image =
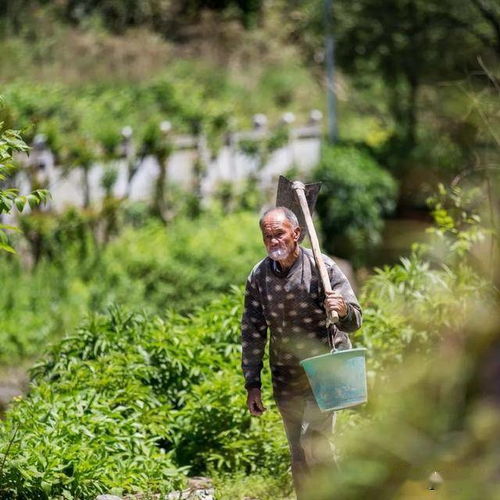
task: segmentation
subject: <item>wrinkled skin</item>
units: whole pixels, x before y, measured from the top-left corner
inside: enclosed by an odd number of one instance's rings
[[[298,242],[301,231],[299,227],[293,228],[292,224],[281,211],[277,210],[269,213],[262,222],[261,228],[264,244],[269,256],[274,260],[278,261],[282,269],[287,269],[292,266],[299,254],[299,249]],[[279,251],[283,252],[283,255],[279,255]]]
[[[261,396],[261,390],[258,388],[249,389],[247,396],[247,406],[252,416],[261,416],[267,409],[263,404]]]

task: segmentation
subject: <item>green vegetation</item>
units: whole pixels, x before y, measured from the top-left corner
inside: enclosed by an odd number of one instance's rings
[[[277,499],[286,500],[290,500],[294,498],[294,494],[291,490],[291,485],[288,477],[282,475],[278,476],[259,475],[258,473],[252,473],[251,475],[239,474],[224,475],[216,478],[215,483],[216,494],[218,500],[243,500],[250,495],[261,500],[273,500]]]
[[[166,165],[174,146],[165,119],[172,123],[172,133],[203,135],[215,155],[229,131],[250,128],[252,114],[265,112],[274,127],[284,111],[293,111],[303,124],[312,108],[324,108],[324,15],[334,16],[340,144],[325,146],[314,177],[325,183],[317,206],[326,251],[350,259],[359,271],[364,326],[353,335],[354,345],[368,348],[369,404],[337,415],[337,442],[343,468],[315,479],[311,500],[422,498],[423,482],[434,469],[445,475],[442,499],[496,498],[499,460],[498,397],[498,270],[498,64],[500,15],[493,2],[437,0],[335,0],[333,13],[324,13],[324,0],[191,0],[183,2],[156,0],[6,0],[0,4],[0,80],[6,100],[0,111],[0,215],[25,208],[16,229],[0,225],[0,249],[19,252],[0,254],[0,366],[34,364],[29,394],[15,400],[0,422],[0,497],[8,499],[93,498],[100,493],[166,493],[183,485],[188,474],[213,477],[219,499],[284,499],[293,496],[288,470],[288,452],[279,415],[270,398],[270,375],[265,369],[266,414],[260,419],[249,418],[240,370],[239,323],[244,279],[264,253],[256,221],[264,198],[259,187],[259,168],[290,137],[284,123],[263,140],[241,140],[238,150],[255,159],[256,170],[243,187],[223,183],[209,206],[200,202],[196,185],[189,194],[170,184]],[[35,209],[47,196],[32,174],[32,192],[24,196],[11,190],[19,153],[28,150],[20,135],[30,145],[36,134],[44,134],[61,170],[81,169],[85,207],[57,213]],[[121,130],[129,125],[138,159],[153,155],[161,165],[153,199],[141,204],[112,197],[117,160],[124,156]],[[374,270],[366,268],[380,241],[385,217],[405,215],[430,225],[428,244],[414,244],[397,263],[385,256],[386,265]],[[103,165],[103,204],[93,204],[87,174],[95,163]],[[199,157],[196,163],[198,188],[205,166]]]
[[[269,412],[261,419],[251,420],[246,410],[240,370],[239,324],[243,293],[240,288],[186,317],[173,312],[151,317],[114,308],[105,315],[94,315],[72,335],[57,343],[32,371],[33,383],[28,397],[17,401],[0,427],[0,449],[9,450],[0,476],[4,495],[46,498],[61,495],[88,498],[103,491],[139,492],[165,492],[181,483],[185,473],[214,475],[225,484],[221,491],[231,491],[230,481],[224,475],[253,472],[282,478],[287,468],[287,450],[277,411]],[[372,404],[359,411],[343,412],[339,422],[341,435],[348,436],[356,428],[364,429],[366,419],[379,421],[384,414],[377,405],[377,394],[382,394],[396,367],[415,355],[431,356],[434,346],[446,338],[445,332],[454,331],[473,315],[478,303],[487,308],[494,303],[494,290],[469,262],[469,252],[482,233],[479,217],[474,209],[476,197],[455,190],[449,195],[444,191],[433,201],[437,216],[436,235],[449,240],[448,248],[455,248],[437,269],[431,269],[430,248],[416,250],[412,257],[395,266],[379,270],[365,285],[361,296],[365,309],[364,327],[353,338],[368,348]],[[431,428],[437,432],[449,423],[445,414],[439,422]],[[470,247],[452,244],[457,241],[470,241]],[[265,388],[270,388],[269,372],[266,372]],[[277,485],[272,481],[268,493]],[[345,477],[343,483],[354,487]]]
[[[79,166],[87,159],[90,163],[116,154],[120,139],[120,130],[125,126],[132,126],[147,148],[150,141],[147,134],[151,123],[159,125],[162,120],[169,119],[179,132],[195,132],[194,127],[200,127],[210,136],[221,130],[227,121],[230,107],[226,96],[220,91],[224,86],[210,88],[192,77],[184,76],[182,70],[179,77],[159,77],[142,85],[130,86],[92,85],[82,88],[59,85],[44,85],[25,83],[11,84],[5,93],[8,106],[4,110],[5,119],[28,131],[27,140],[37,133],[45,133],[50,146],[64,164]]]
[[[198,305],[207,304],[220,293],[229,291],[231,284],[243,283],[250,269],[263,255],[255,215],[244,213],[223,217],[214,212],[195,220],[180,218],[166,228],[158,222],[150,221],[140,228],[129,227],[106,247],[95,246],[92,233],[84,218],[71,211],[59,219],[42,213],[37,217],[38,229],[42,221],[45,231],[42,235],[43,241],[37,248],[42,254],[33,272],[26,271],[18,259],[3,257],[0,261],[0,278],[3,285],[0,292],[0,304],[3,312],[0,322],[0,361],[13,363],[34,356],[49,342],[74,329],[82,315],[91,310],[104,312],[112,303],[119,304],[135,310],[163,313],[168,310],[191,313]],[[30,232],[25,221],[26,234]]]
[[[5,129],[2,122],[0,120],[0,183],[5,183],[15,168],[13,158],[14,153],[27,151],[28,148],[17,131]],[[2,189],[0,184],[0,215],[11,213],[15,208],[21,213],[26,205],[32,208],[47,200],[49,193],[45,190],[36,190],[26,195],[19,194],[19,190],[15,188]],[[18,229],[12,225],[0,224],[0,251],[15,252],[9,242],[6,230],[17,231]],[[0,95],[0,106],[3,104]]]
[[[173,313],[164,318],[130,314],[114,308],[106,317],[95,316],[50,351],[44,360],[32,369],[33,385],[28,397],[17,401],[0,428],[1,449],[13,438],[5,466],[0,472],[0,491],[4,497],[17,494],[21,498],[90,498],[94,495],[112,490],[124,492],[168,492],[181,481],[185,471],[195,474],[216,470],[220,473],[262,471],[277,475],[285,473],[287,448],[276,411],[268,414],[265,419],[253,421],[246,410],[239,371],[239,322],[241,314],[242,294],[240,290],[187,317],[181,317]]]
[[[458,4],[452,0],[389,0],[382,2],[378,0],[362,0],[355,2],[347,0],[336,0],[332,12],[335,30],[337,62],[344,73],[354,76],[353,84],[377,97],[382,106],[372,103],[370,109],[384,109],[393,122],[391,146],[399,161],[404,160],[416,145],[424,142],[425,127],[419,127],[423,121],[428,126],[438,118],[430,119],[427,113],[432,112],[427,103],[424,111],[422,103],[429,98],[429,92],[438,94],[442,100],[444,94],[435,85],[440,82],[462,81],[470,68],[476,64],[478,56],[496,66],[500,46],[499,29],[500,13],[493,3],[471,0]],[[300,20],[295,27],[295,35],[299,36],[300,30],[306,31],[308,36],[301,36],[300,41],[305,52],[311,55],[323,46],[325,9],[321,0],[309,0],[295,4],[301,15],[294,13]],[[472,125],[478,117],[469,116],[463,119],[465,123]]]
[[[99,94],[108,83],[120,83],[126,94],[131,83],[141,88],[151,78],[166,78],[176,86],[177,96],[192,98],[196,114],[226,113],[223,104],[229,103],[238,120],[249,120],[252,113],[265,111],[273,115],[292,105],[296,113],[323,106],[323,86],[319,78],[324,59],[324,0],[262,2],[258,1],[162,2],[146,0],[129,1],[121,2],[60,1],[56,5],[38,0],[8,0],[0,13],[4,36],[0,40],[1,79],[10,85],[22,75],[25,83],[45,81],[70,85],[65,93],[80,93],[82,82],[95,88],[82,93]],[[333,13],[337,48],[337,64],[342,73],[339,78],[340,131],[343,138],[359,140],[381,148],[382,163],[401,173],[421,168],[436,175],[447,160],[458,171],[468,162],[470,151],[494,145],[477,134],[484,124],[484,107],[493,98],[492,89],[484,90],[490,73],[494,80],[498,50],[498,12],[489,3],[472,0],[459,7],[453,2],[391,0],[380,5],[379,0],[363,0],[354,3],[341,0],[336,2]],[[167,119],[176,123],[184,120],[169,107]],[[197,105],[199,94],[215,104],[204,108]],[[229,26],[224,37],[214,36],[221,24]],[[102,132],[115,135],[125,124],[120,123],[117,129]],[[8,63],[16,59],[15,68]],[[190,57],[201,52],[201,58]]]
[[[379,243],[384,218],[391,214],[395,207],[396,183],[389,173],[380,167],[370,154],[352,146],[324,147],[322,158],[314,173],[315,178],[323,183],[317,202],[317,209],[328,244],[326,249],[336,255],[353,261],[358,266],[369,249],[376,247]]]
[[[94,0],[63,0],[53,5],[49,5],[47,9],[62,21],[77,25],[91,22],[100,23],[113,32],[122,32],[129,28],[140,25],[144,25],[163,33],[180,28],[175,26],[174,20],[178,21],[182,26],[188,23],[192,23],[198,20],[200,11],[208,9],[228,15],[237,19],[249,27],[253,25],[261,13],[264,1],[260,0],[190,0],[179,3],[167,1],[151,0],[129,0],[125,2],[118,0],[106,0],[98,2]],[[6,0],[0,11],[0,15],[13,24],[5,27],[6,30],[21,31],[22,20],[30,15],[36,15],[39,7],[51,3],[43,0],[25,0],[21,3],[11,0]]]
[[[372,398],[365,410],[371,417],[356,427],[349,427],[340,440],[345,456],[342,473],[316,479],[322,486],[310,497],[315,500],[331,498],[333,490],[339,499],[372,498],[409,498],[422,495],[423,488],[429,487],[428,477],[437,469],[445,478],[441,493],[443,498],[467,499],[479,492],[486,499],[499,495],[498,482],[492,480],[498,456],[498,413],[494,405],[495,378],[493,358],[498,347],[498,291],[488,277],[496,258],[482,243],[488,232],[480,213],[485,207],[480,190],[446,189],[441,185],[439,191],[430,201],[436,224],[429,230],[435,237],[431,246],[415,245],[411,257],[402,259],[401,264],[377,270],[364,286],[361,301],[364,305],[364,327],[353,337],[371,353],[368,359]]]
[[[488,271],[494,264],[494,256],[490,255],[479,265],[471,251],[477,250],[486,257],[485,247],[477,246],[485,241],[488,232],[486,219],[481,218],[480,207],[485,207],[481,201],[482,195],[479,189],[464,190],[458,187],[447,189],[440,184],[438,193],[428,200],[434,217],[434,225],[427,230],[433,235],[431,244],[415,244],[409,257],[401,259],[399,264],[377,269],[364,286],[361,300],[364,305],[364,327],[354,335],[362,344],[378,354],[370,361],[378,377],[385,377],[385,373],[390,371],[394,363],[402,363],[409,354],[429,355],[438,337],[446,331],[458,331],[478,304],[483,302],[485,307],[493,307],[496,291],[488,277]]]

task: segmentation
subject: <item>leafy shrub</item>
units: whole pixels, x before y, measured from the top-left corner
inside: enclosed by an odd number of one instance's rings
[[[400,263],[375,270],[375,274],[364,284],[360,300],[363,306],[364,321],[362,329],[354,334],[355,339],[368,348],[371,357],[370,364],[373,371],[382,381],[394,364],[402,363],[409,353],[421,353],[428,357],[442,332],[458,331],[478,304],[491,304],[495,294],[492,284],[474,263],[471,252],[475,244],[481,241],[486,231],[477,212],[481,192],[476,190],[466,191],[456,188],[447,190],[441,185],[438,193],[429,199],[435,223],[428,231],[436,237],[429,245],[414,245],[411,255],[406,258],[401,258]]]
[[[238,389],[241,383],[239,371],[236,369],[230,372],[226,370],[214,374],[214,376],[194,388],[185,406],[173,415],[173,426],[168,430],[173,444],[177,463],[191,467],[191,471],[196,474],[204,473],[208,468],[219,473],[231,473],[242,470],[250,472],[261,471],[279,475],[286,471],[288,463],[288,450],[281,427],[281,419],[275,408],[263,419],[249,419],[246,404],[246,392]]]
[[[489,292],[487,283],[471,269],[464,267],[453,270],[446,266],[435,269],[420,251],[414,251],[410,257],[401,259],[399,264],[378,269],[365,285],[360,299],[363,306],[364,323],[362,329],[355,334],[355,338],[370,351],[372,369],[381,377],[395,363],[401,363],[408,353],[420,352],[424,354],[429,352],[435,344],[437,332],[447,329],[458,328],[466,319],[469,309],[467,305],[480,298],[485,298]]]
[[[70,86],[17,83],[10,85],[6,92],[9,105],[10,120],[18,127],[30,131],[26,139],[30,142],[36,133],[43,132],[47,134],[50,146],[62,150],[63,155],[85,161],[98,157],[106,160],[115,155],[120,139],[119,131],[125,126],[131,126],[140,142],[142,137],[146,139],[145,149],[151,149],[151,126],[159,127],[160,122],[167,118],[171,120],[176,130],[182,132],[204,131],[210,138],[221,135],[226,129],[230,106],[224,95],[220,95],[219,88],[213,87],[209,93],[189,73],[177,74],[175,70],[173,74],[167,74],[148,81],[140,85],[90,85],[74,88]],[[59,154],[59,150],[54,148],[54,153]],[[84,137],[87,144],[81,144]]]
[[[160,224],[151,222],[140,230],[126,230],[121,237],[110,244],[103,258],[103,266],[110,282],[114,284],[116,300],[121,303],[131,291],[131,286],[136,287],[144,298],[140,303],[152,306],[154,310],[164,310],[170,308],[180,312],[191,311],[198,305],[205,304],[222,292],[227,292],[232,283],[243,283],[249,271],[256,261],[264,256],[256,216],[247,212],[224,217],[208,214],[198,219],[178,219],[166,228]]]
[[[210,467],[233,472],[267,469],[277,473],[285,470],[286,445],[277,414],[253,422],[245,408],[243,380],[240,374],[239,334],[242,294],[241,290],[222,298],[188,318],[172,314],[165,319],[125,313],[115,308],[106,316],[94,316],[74,334],[53,347],[46,359],[32,369],[33,383],[28,397],[17,401],[0,426],[0,449],[5,454],[12,440],[4,467],[0,472],[0,495],[24,498],[89,498],[98,493],[113,490],[125,493],[138,491],[165,492],[178,485],[187,470],[203,473]]]
[[[260,79],[260,83],[262,88],[262,92],[268,94],[280,107],[287,108],[295,101],[299,100],[302,96],[300,94],[301,84],[307,83],[311,87],[310,76],[301,66],[291,64],[287,66],[281,65],[274,65],[264,71]]]
[[[317,211],[321,219],[326,249],[336,255],[351,260],[356,264],[362,263],[362,256],[367,254],[380,240],[380,236],[383,225],[383,217],[391,212],[395,207],[396,185],[390,174],[381,168],[373,158],[363,151],[352,146],[324,147],[320,162],[314,173],[314,177],[323,183],[317,203]]]
[[[436,469],[445,477],[443,493],[446,498],[497,498],[500,492],[498,481],[491,480],[498,465],[499,438],[498,377],[495,372],[498,360],[499,339],[498,318],[498,293],[491,276],[491,253],[477,245],[488,228],[479,217],[489,203],[480,190],[465,192],[454,187],[440,190],[431,200],[436,222],[432,232],[437,238],[438,246],[416,247],[410,258],[402,260],[401,264],[379,270],[364,288],[361,301],[364,306],[364,327],[356,335],[369,349],[369,364],[376,376],[369,393],[369,404],[364,410],[365,421],[345,434],[341,445],[345,452],[341,473],[332,470],[324,479],[322,494],[310,496],[319,499],[395,498],[422,497],[426,482],[431,485],[437,474],[428,475]],[[485,265],[475,259],[479,253]]]
[[[43,225],[45,254],[33,271],[24,270],[19,261],[11,258],[0,259],[0,306],[3,312],[0,322],[0,361],[16,362],[20,358],[36,356],[42,347],[74,328],[82,314],[89,310],[104,312],[112,303],[152,312],[163,312],[169,308],[184,313],[191,312],[199,305],[207,304],[220,293],[228,292],[232,283],[243,283],[250,269],[263,254],[256,215],[248,213],[232,214],[224,217],[211,213],[194,220],[178,218],[166,228],[160,223],[149,220],[140,228],[127,228],[103,250],[95,246],[89,228],[88,215],[69,211],[57,220],[40,213],[39,217],[24,220],[23,228],[28,234],[34,223],[39,230]]]
[[[436,193],[427,200],[436,224],[428,231],[436,236],[437,240],[433,250],[437,256],[453,263],[459,262],[469,255],[474,246],[485,239],[485,231],[480,214],[480,208],[484,201],[483,189],[476,187],[465,190],[458,186],[453,186],[447,189],[441,183]],[[494,226],[495,222],[491,219],[492,215],[490,205],[489,210],[490,225]]]
[[[22,498],[51,498],[60,495],[70,498],[86,498],[114,487],[123,487],[127,490],[154,484],[159,487],[164,480],[169,485],[179,478],[179,472],[172,463],[156,446],[156,429],[167,409],[161,409],[167,402],[160,400],[144,382],[148,369],[140,350],[124,349],[141,334],[146,342],[150,336],[139,318],[122,317],[116,313],[107,322],[95,318],[73,338],[68,338],[54,351],[50,374],[48,364],[36,368],[35,382],[27,399],[18,401],[1,430],[2,438],[6,440],[22,424],[11,449],[11,459],[2,472],[2,489],[4,495],[18,495]],[[144,470],[153,473],[148,477]]]
[[[18,131],[12,130],[4,129],[3,122],[0,121],[0,217],[4,214],[9,214],[15,209],[22,211],[26,205],[32,208],[47,200],[49,193],[45,190],[36,190],[26,195],[20,195],[18,189],[13,188],[3,189],[4,183],[12,173],[15,168],[13,157],[15,153],[27,151],[29,149],[21,137]],[[17,228],[0,223],[0,251],[15,252],[9,242],[6,230],[17,230]],[[2,98],[0,95],[0,112],[2,105]]]

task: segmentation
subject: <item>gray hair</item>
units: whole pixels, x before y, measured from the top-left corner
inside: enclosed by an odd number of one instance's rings
[[[259,225],[262,229],[263,222],[267,215],[275,211],[281,212],[284,216],[291,224],[294,229],[300,227],[297,216],[296,217],[295,213],[286,207],[280,206],[278,207],[273,207],[268,209],[264,212],[259,220]]]

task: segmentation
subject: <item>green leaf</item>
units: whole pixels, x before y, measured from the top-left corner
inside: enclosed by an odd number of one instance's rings
[[[16,206],[20,213],[21,212],[22,212],[24,208],[26,201],[25,197],[23,196],[18,196],[14,201]]]
[[[14,248],[9,245],[4,243],[0,243],[0,250],[1,250],[14,254],[16,254],[16,252]]]
[[[32,209],[39,205],[40,201],[40,200],[37,195],[32,193],[26,196],[27,200],[30,207]]]
[[[0,224],[0,229],[6,230],[10,230],[15,232],[20,233],[21,231],[18,227],[10,225],[6,225]]]

